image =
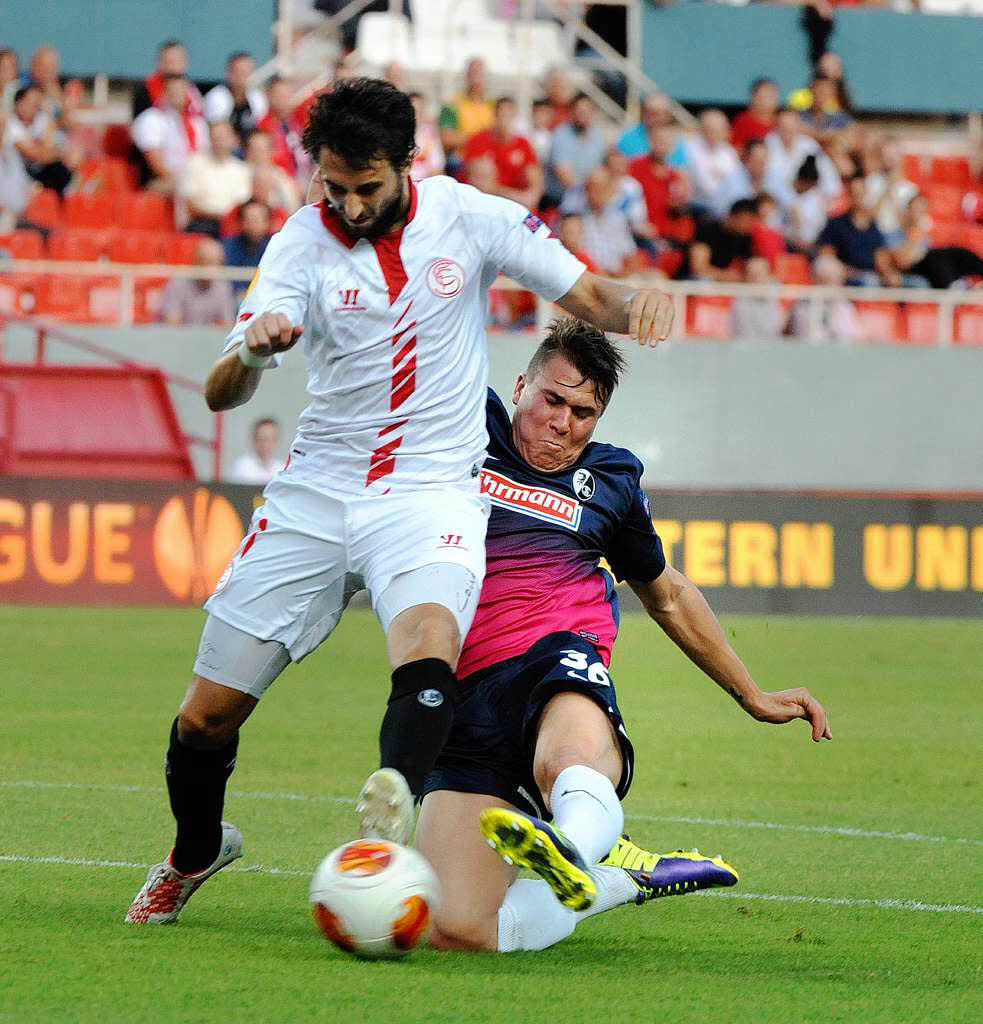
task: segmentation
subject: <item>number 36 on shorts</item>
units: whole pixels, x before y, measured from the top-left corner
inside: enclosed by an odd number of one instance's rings
[[[567,649],[560,652],[565,656],[560,661],[561,665],[567,667],[566,675],[571,678],[601,686],[610,686],[610,679],[608,671],[601,660],[589,661],[588,656],[582,651],[574,649]],[[582,674],[586,671],[586,676]]]

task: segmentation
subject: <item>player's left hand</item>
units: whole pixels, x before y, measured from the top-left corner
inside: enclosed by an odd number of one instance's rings
[[[774,724],[782,724],[800,718],[806,719],[811,724],[813,741],[820,742],[823,738],[832,739],[827,713],[821,703],[804,687],[775,692],[762,692],[746,710],[757,720]]]
[[[655,289],[641,289],[632,296],[629,307],[629,335],[640,344],[654,347],[667,338],[673,323],[675,312],[675,305],[672,296]]]

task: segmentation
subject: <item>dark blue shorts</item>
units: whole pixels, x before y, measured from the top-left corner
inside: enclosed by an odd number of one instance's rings
[[[541,639],[525,654],[494,664],[461,680],[453,728],[450,737],[424,785],[424,794],[438,790],[495,795],[534,815],[548,818],[533,776],[533,761],[539,718],[547,702],[557,693],[572,692],[585,694],[605,711],[618,738],[623,760],[623,773],[616,790],[620,799],[627,794],[633,774],[634,753],[618,706],[614,686],[594,645],[572,632],[556,632]]]

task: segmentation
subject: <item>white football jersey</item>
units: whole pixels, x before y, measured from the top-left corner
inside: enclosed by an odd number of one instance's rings
[[[369,494],[458,481],[474,476],[484,457],[487,372],[486,325],[488,288],[501,272],[552,301],[569,291],[585,269],[534,215],[515,202],[486,194],[443,176],[411,184],[411,203],[405,228],[381,238],[353,240],[328,203],[305,206],[293,215],[269,244],[224,350],[237,346],[254,315],[277,311],[305,329],[298,344],[307,358],[310,403],[300,417],[295,452],[311,465],[311,483],[337,492]]]

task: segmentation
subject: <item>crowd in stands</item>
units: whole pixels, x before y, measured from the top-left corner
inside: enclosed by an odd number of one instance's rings
[[[842,62],[834,53],[819,54],[811,80],[783,99],[775,82],[763,77],[751,83],[747,107],[731,117],[717,108],[703,109],[691,131],[676,124],[671,99],[657,92],[644,98],[639,121],[615,138],[601,119],[592,97],[576,89],[567,70],[552,70],[528,113],[520,110],[513,96],[491,94],[482,60],[469,61],[460,90],[437,104],[421,93],[410,93],[417,113],[417,153],[411,173],[417,180],[442,172],[535,210],[588,266],[613,277],[639,273],[718,282],[832,283],[943,288],[978,283],[983,275],[983,183],[979,166],[959,157],[929,161],[904,154],[900,138],[868,128],[853,115]],[[308,197],[317,198],[311,161],[299,142],[313,96],[297,105],[293,84],[274,78],[263,90],[249,85],[256,64],[247,52],[228,55],[225,80],[202,93],[189,75],[187,52],[178,40],[160,44],[155,69],[133,92],[132,122],[85,146],[75,120],[83,87],[60,77],[58,53],[50,46],[38,47],[22,74],[17,53],[0,48],[0,249],[81,259],[84,253],[133,262],[192,261],[201,265],[257,266],[272,232]],[[157,315],[170,322],[227,323],[237,296],[230,282],[175,278],[162,293]],[[806,330],[795,315],[778,317],[774,301],[746,299],[734,305],[733,317],[758,335]],[[494,316],[510,323],[528,313],[520,296],[498,302]],[[848,332],[844,309],[829,309],[820,318],[832,334]],[[359,72],[349,56],[335,66],[336,80]],[[391,64],[383,76],[405,89],[405,71]],[[37,231],[39,243],[22,239]]]

